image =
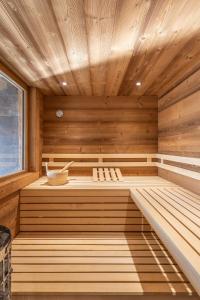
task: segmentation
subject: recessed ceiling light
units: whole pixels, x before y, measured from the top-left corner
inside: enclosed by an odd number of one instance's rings
[[[67,82],[62,82],[62,85],[65,86],[67,85]]]
[[[139,82],[136,82],[136,86],[141,86],[141,82],[137,81]]]

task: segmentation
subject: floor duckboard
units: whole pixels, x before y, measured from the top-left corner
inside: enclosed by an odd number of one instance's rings
[[[12,253],[12,264],[13,268],[12,281],[12,289],[13,295],[35,295],[39,294],[78,295],[152,295],[181,295],[183,296],[196,295],[193,288],[155,234],[153,233],[96,233],[86,233],[85,235],[77,233],[32,233],[20,233],[13,242]]]

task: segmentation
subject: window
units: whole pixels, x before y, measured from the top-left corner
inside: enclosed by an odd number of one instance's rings
[[[24,149],[25,139],[24,129],[25,127],[25,120],[24,116],[25,112],[25,91],[19,86],[4,74],[0,72],[0,176],[4,176],[12,174],[21,171],[25,169],[25,153]]]

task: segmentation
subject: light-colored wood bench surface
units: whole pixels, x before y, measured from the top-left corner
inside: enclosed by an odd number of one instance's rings
[[[86,233],[36,233],[22,233],[17,236],[13,242],[12,255],[12,264],[13,268],[12,281],[12,291],[15,295],[19,293],[24,294],[50,293],[92,295],[155,295],[196,295],[193,288],[163,245],[154,233]]]
[[[150,224],[177,262],[189,279],[200,295],[200,196],[194,194],[187,190],[185,190],[180,187],[147,187],[145,188],[135,188],[131,189],[132,199],[140,209]]]
[[[124,182],[93,182],[92,176],[87,176],[83,177],[70,177],[70,182],[62,186],[48,186],[46,177],[41,178],[28,186],[21,191],[21,230],[28,231],[27,235],[37,230],[39,235],[43,231],[45,235],[55,227],[55,231],[81,231],[80,228],[84,231],[92,231],[96,234],[103,229],[104,233],[112,231],[123,231],[127,229],[131,235],[131,227],[137,226],[137,224],[127,224],[133,218],[137,218],[137,215],[130,215],[129,207],[130,209],[129,198],[130,194],[137,207],[140,209],[146,219],[155,231],[195,288],[199,293],[200,279],[200,239],[199,228],[200,196],[197,195],[157,176],[148,176],[128,177],[124,176]],[[127,293],[133,293],[133,286],[126,285]],[[115,288],[123,293],[124,285],[120,287],[120,284]],[[74,223],[73,217],[81,219],[78,225]],[[93,224],[88,222],[89,217],[91,222],[95,222],[95,226],[92,230]],[[134,214],[140,212],[135,209],[131,208]],[[31,281],[25,285],[31,289]],[[98,283],[95,287],[102,288],[102,285]],[[37,257],[36,261],[45,259]],[[37,284],[38,291],[42,285]],[[134,293],[137,293],[137,284],[135,289]],[[30,252],[31,257],[36,255]],[[21,252],[22,258],[25,253]],[[87,292],[87,285],[84,285],[86,290]],[[82,289],[82,282],[79,289]],[[105,224],[100,224],[102,220]],[[147,285],[142,284],[142,288]],[[161,286],[160,282],[157,287]],[[139,233],[142,234],[143,230]]]
[[[175,184],[162,178],[158,176],[123,176],[123,181],[112,182],[105,182],[107,181],[99,182],[94,182],[92,176],[69,176],[69,182],[63,185],[57,186],[52,186],[48,185],[47,178],[45,175],[37,180],[23,188],[20,193],[22,197],[23,196],[52,195],[57,195],[55,196],[64,195],[79,195],[81,192],[81,197],[85,193],[86,196],[91,195],[91,193],[96,193],[95,190],[98,190],[99,195],[103,195],[105,189],[107,194],[110,188],[112,195],[114,190],[117,190],[117,195],[128,195],[130,188],[134,187],[159,186],[176,186]]]

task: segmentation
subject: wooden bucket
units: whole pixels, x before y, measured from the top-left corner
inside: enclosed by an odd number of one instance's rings
[[[69,166],[74,162],[69,162],[64,168],[60,170],[49,170],[48,167],[48,163],[46,163],[46,173],[48,180],[48,184],[54,186],[59,185],[63,185],[67,183],[69,179],[68,180],[69,169],[68,171]]]

